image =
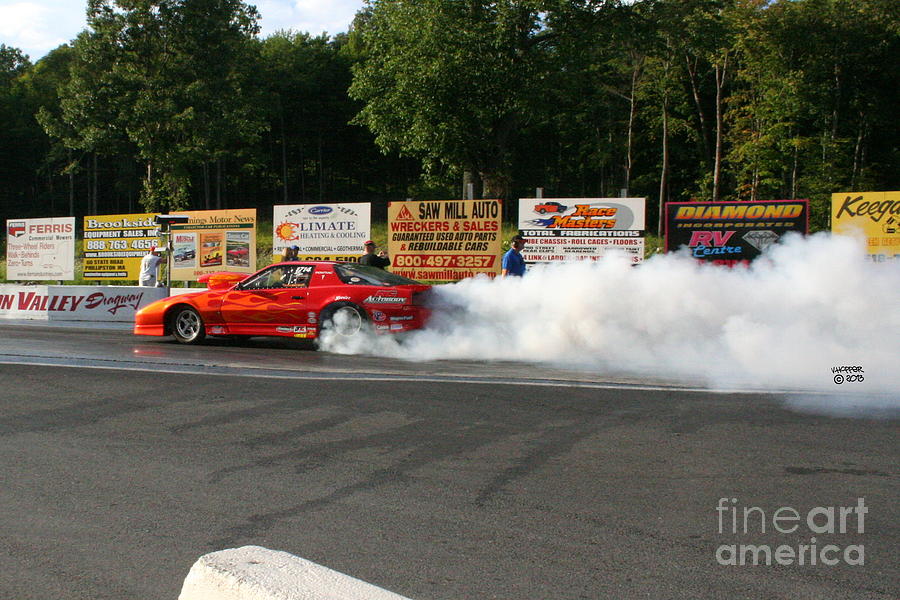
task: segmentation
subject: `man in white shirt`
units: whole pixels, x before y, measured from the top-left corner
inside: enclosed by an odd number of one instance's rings
[[[157,247],[153,247],[148,254],[142,258],[139,279],[140,286],[144,286],[155,287],[157,283],[157,278],[158,266],[162,259],[160,255],[160,249]]]

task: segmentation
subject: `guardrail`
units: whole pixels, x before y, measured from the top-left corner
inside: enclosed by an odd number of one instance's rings
[[[173,294],[198,291],[200,288],[172,288],[169,294],[165,288],[130,286],[85,286],[0,284],[0,319],[59,321],[132,322],[137,311],[150,303]]]

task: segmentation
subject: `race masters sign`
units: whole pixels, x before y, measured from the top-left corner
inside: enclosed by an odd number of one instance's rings
[[[861,235],[865,237],[868,257],[871,261],[882,262],[890,260],[900,260],[900,191],[889,192],[839,193],[832,195],[832,231],[837,234]]]
[[[295,245],[299,247],[298,260],[314,260],[357,261],[364,252],[364,242],[371,237],[370,230],[370,203],[345,203],[341,204],[282,205],[273,206],[273,260],[277,261],[284,249]]]
[[[665,247],[667,252],[676,251],[684,247],[688,248],[692,257],[700,261],[726,266],[746,265],[789,232],[807,234],[809,209],[807,200],[772,201],[705,202],[666,203],[666,236]]]
[[[36,280],[74,280],[74,264],[75,220],[73,216],[64,218],[16,219],[7,221],[7,279],[11,281]]]
[[[634,263],[642,262],[644,253],[645,198],[521,198],[518,207],[518,226],[526,240],[526,246],[522,253],[526,263],[549,262],[568,260],[597,260],[610,251],[622,252]]]
[[[158,227],[155,223],[155,214],[124,214],[120,215],[84,216],[83,273],[85,280],[137,280],[139,276],[141,260],[151,248],[159,243],[157,236]]]
[[[501,249],[501,202],[497,200],[450,200],[446,201],[422,201],[390,202],[388,208],[388,252],[390,256],[392,272],[412,279],[434,281],[456,281],[482,273],[492,275],[499,274]]]

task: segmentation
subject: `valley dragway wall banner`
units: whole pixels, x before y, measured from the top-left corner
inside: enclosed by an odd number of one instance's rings
[[[277,262],[285,249],[295,245],[299,247],[298,256],[299,260],[314,260],[357,261],[364,252],[364,244],[371,236],[371,205],[367,203],[340,203],[336,204],[290,205],[277,205],[273,207],[273,261]]]
[[[890,260],[900,260],[900,190],[889,192],[849,192],[832,194],[831,211],[833,233],[847,235],[860,235],[865,237],[868,257],[875,262],[884,262]]]
[[[646,198],[521,198],[518,205],[518,226],[527,243],[522,253],[526,263],[533,263],[583,259],[597,260],[610,251],[624,252],[633,263],[643,262]]]
[[[445,282],[455,281],[479,274],[497,275],[500,271],[501,249],[501,200],[448,200],[444,201],[420,201],[390,202],[388,208],[388,250],[392,272],[412,279]]]
[[[256,209],[233,209],[216,211],[185,211],[176,213],[189,216],[188,223],[171,224],[172,262],[172,281],[196,281],[201,274],[223,271],[251,274],[256,271]]]
[[[689,248],[691,255],[697,260],[725,266],[746,265],[786,234],[792,232],[804,234],[808,233],[809,200],[774,200],[766,201],[708,202],[666,203],[666,229],[665,248],[667,252],[676,251],[683,247]]]
[[[19,319],[77,321],[133,322],[135,313],[141,308],[168,295],[164,288],[120,286],[113,287],[83,286],[52,286],[42,285],[30,286],[0,285],[0,319]]]
[[[49,280],[74,280],[75,217],[70,217],[58,218],[18,219],[7,220],[7,280],[14,281]]]
[[[158,229],[154,214],[121,214],[115,215],[87,216],[83,218],[84,232],[83,255],[83,277],[87,280],[137,280],[139,276],[141,260],[151,248],[162,244],[158,237]]]

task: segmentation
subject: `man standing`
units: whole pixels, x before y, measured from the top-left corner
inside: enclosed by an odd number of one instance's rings
[[[502,259],[501,277],[512,276],[524,276],[526,269],[525,261],[521,254],[522,249],[525,247],[525,240],[522,235],[518,234],[511,239],[511,247],[504,255]]]
[[[391,263],[385,251],[383,250],[376,255],[375,251],[376,247],[374,241],[368,240],[364,245],[366,254],[363,255],[359,260],[359,264],[372,266],[384,269],[391,264]]]
[[[140,286],[153,287],[157,286],[157,278],[158,266],[162,259],[160,255],[160,247],[153,247],[148,254],[142,258],[139,277],[139,282]]]
[[[295,261],[299,259],[299,246],[295,245],[290,247],[286,247],[282,256],[281,260],[282,262]]]

